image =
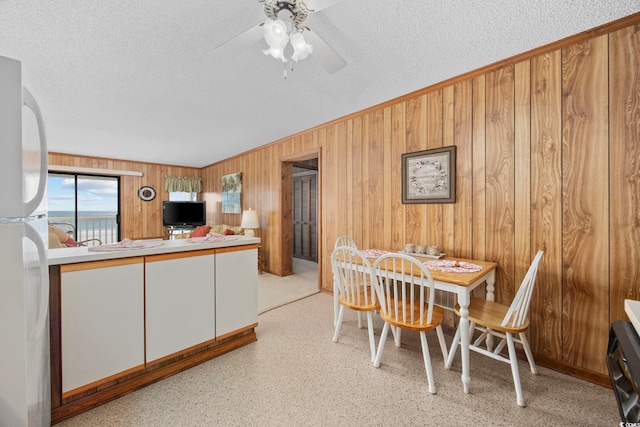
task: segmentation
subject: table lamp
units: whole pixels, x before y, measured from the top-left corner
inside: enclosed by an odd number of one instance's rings
[[[255,236],[255,229],[259,229],[259,222],[258,218],[257,211],[251,209],[243,211],[241,226],[244,230],[244,235],[247,236],[251,236],[251,237]]]

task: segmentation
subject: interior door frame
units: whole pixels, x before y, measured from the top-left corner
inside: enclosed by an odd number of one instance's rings
[[[317,240],[318,284],[318,288],[322,289],[322,242],[322,177],[322,153],[320,148],[319,148],[286,156],[280,157],[280,173],[281,179],[280,198],[281,202],[280,209],[281,213],[280,217],[282,234],[280,249],[281,256],[280,259],[280,271],[285,275],[290,275],[294,272],[292,266],[293,260],[293,163],[318,158],[317,198],[318,202],[317,217]]]

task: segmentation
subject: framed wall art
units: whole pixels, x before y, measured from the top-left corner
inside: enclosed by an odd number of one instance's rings
[[[242,173],[233,173],[235,174],[224,175],[222,178],[222,214],[238,214],[242,213],[241,202],[242,180]]]
[[[456,152],[456,145],[440,148],[402,154],[402,203],[455,203]]]

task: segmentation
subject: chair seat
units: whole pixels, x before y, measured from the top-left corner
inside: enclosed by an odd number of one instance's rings
[[[471,297],[470,301],[468,318],[470,322],[503,332],[516,333],[525,331],[529,325],[528,318],[520,327],[501,326],[510,307],[502,304],[480,298]],[[460,316],[459,306],[457,304],[455,308],[455,313]]]
[[[363,303],[358,303],[345,298],[340,294],[338,298],[340,303],[346,307],[358,311],[371,311],[380,309],[380,305],[378,300],[374,303],[371,302],[371,296],[372,292],[370,288],[364,288],[359,290],[359,298],[350,298],[356,301],[360,301]],[[364,303],[365,299],[365,292],[369,295],[367,300],[368,304]]]
[[[426,331],[434,329],[438,327],[442,321],[444,316],[444,310],[438,306],[433,305],[432,318],[432,322],[428,324],[420,324],[420,306],[416,304],[412,307],[407,307],[407,312],[413,309],[415,321],[411,322],[410,317],[412,316],[408,315],[408,321],[404,322],[396,319],[395,316],[387,316],[383,311],[379,312],[382,319],[390,324],[390,325],[399,327],[403,329],[414,331]],[[428,313],[428,305],[425,303],[424,314]],[[402,315],[399,311],[398,319],[402,319]]]

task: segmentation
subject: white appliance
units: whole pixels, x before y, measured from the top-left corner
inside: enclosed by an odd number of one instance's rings
[[[47,173],[47,150],[43,121],[37,104],[29,92],[23,88],[21,62],[0,56],[0,183],[0,282],[0,427],[50,426],[51,413],[49,326],[49,283],[47,259],[48,238],[46,193]]]

